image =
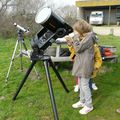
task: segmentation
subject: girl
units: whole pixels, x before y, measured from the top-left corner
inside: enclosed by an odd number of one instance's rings
[[[89,82],[89,86],[91,90],[97,90],[98,89],[94,82],[91,80],[94,79],[96,76],[96,74],[100,68],[102,64],[102,59],[98,44],[95,44],[94,45],[94,70],[92,74],[91,78]],[[71,54],[70,53],[70,58],[73,62],[74,61],[75,53],[73,46],[68,46],[69,50]],[[79,90],[78,80],[76,77],[76,85],[74,86],[75,88],[74,87],[74,92],[78,92]],[[97,38],[94,39],[96,39],[96,43],[97,43]],[[69,39],[68,37],[67,39]]]
[[[67,39],[67,35],[66,38],[68,45],[72,45],[74,48],[75,52],[75,56],[73,66],[72,75],[78,77],[78,81],[80,90],[80,100],[76,103],[71,106],[74,108],[84,107],[78,112],[81,114],[86,114],[93,110],[92,99],[91,95],[91,91],[89,87],[89,81],[91,77],[94,67],[94,50],[93,46],[95,41],[94,40],[94,36],[95,38],[93,31],[92,33],[92,28],[87,22],[83,20],[80,20],[76,22],[73,27],[75,36],[74,34],[74,36],[73,39]]]

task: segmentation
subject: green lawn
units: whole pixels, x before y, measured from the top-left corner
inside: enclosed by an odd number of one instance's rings
[[[5,83],[5,78],[8,70],[9,64],[15,44],[16,40],[14,39],[2,39],[1,37],[0,42],[0,120],[54,120],[51,103],[50,99],[46,80],[44,67],[42,62],[38,62],[37,66],[36,67],[40,74],[41,78],[42,79],[38,80],[34,71],[34,69],[31,73],[19,94],[16,100],[17,101],[12,101],[12,98],[17,88],[17,87],[24,76],[25,72],[30,64],[30,62],[27,57],[26,59],[24,56],[24,64],[23,62],[24,69],[22,73],[20,70],[20,60],[19,58],[15,59],[14,64],[12,67],[10,74],[9,79],[7,83]],[[115,112],[116,108],[120,106],[120,64],[119,60],[118,63],[104,63],[102,68],[96,79],[96,83],[99,88],[97,91],[93,91],[93,98],[94,110],[90,113],[87,115],[80,115],[79,113],[79,109],[73,110],[75,109],[72,109],[71,105],[77,101],[78,101],[78,94],[74,93],[73,91],[73,87],[75,83],[74,77],[71,76],[71,73],[69,65],[72,66],[70,63],[61,63],[58,70],[67,86],[70,91],[70,93],[66,93],[59,81],[52,70],[51,68],[50,71],[51,75],[54,94],[55,98],[59,117],[60,120],[120,120],[120,115]],[[101,44],[112,45],[117,47],[117,54],[120,55],[120,37],[106,36],[99,36],[100,40],[99,43]]]

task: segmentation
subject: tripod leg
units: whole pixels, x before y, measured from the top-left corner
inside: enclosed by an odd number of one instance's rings
[[[49,59],[49,63],[53,69],[53,70],[60,81],[66,92],[70,92],[69,91],[66,86],[64,82],[59,73],[55,67],[51,59]]]
[[[36,69],[35,65],[34,68],[33,68],[38,78],[39,80],[40,78],[40,76]]]
[[[24,48],[26,51],[29,58],[30,58],[30,54],[29,53],[26,45],[23,39],[23,44]],[[33,68],[39,80],[40,76],[39,73],[37,71],[35,65],[34,68]]]
[[[22,59],[22,55],[23,57],[22,52],[22,46],[23,40],[18,42],[20,42],[20,70],[23,71],[23,65],[22,62],[23,64]]]
[[[28,50],[23,40],[23,45],[26,51],[28,51]]]
[[[16,51],[18,45],[18,41],[17,39],[16,43],[12,56],[11,60],[7,74],[6,79],[6,83],[8,80],[8,79],[10,72],[14,59]]]
[[[48,61],[44,61],[44,63],[46,74],[47,80],[49,91],[50,96],[52,105],[53,112],[54,114],[54,118],[55,120],[59,120],[58,116],[57,111],[55,100],[52,88],[51,80],[49,71],[48,66]]]
[[[25,75],[18,88],[13,98],[13,100],[16,100],[16,98],[20,91],[25,82],[26,82],[27,78],[29,75],[32,69],[36,63],[36,61],[33,61],[30,66]]]

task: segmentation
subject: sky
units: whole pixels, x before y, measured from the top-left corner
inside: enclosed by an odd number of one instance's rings
[[[75,0],[53,0],[55,4],[60,5],[75,5]]]

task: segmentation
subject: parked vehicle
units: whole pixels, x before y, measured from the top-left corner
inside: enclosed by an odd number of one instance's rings
[[[89,22],[90,24],[95,25],[102,25],[104,20],[102,19],[104,18],[103,11],[92,11],[90,15]]]

